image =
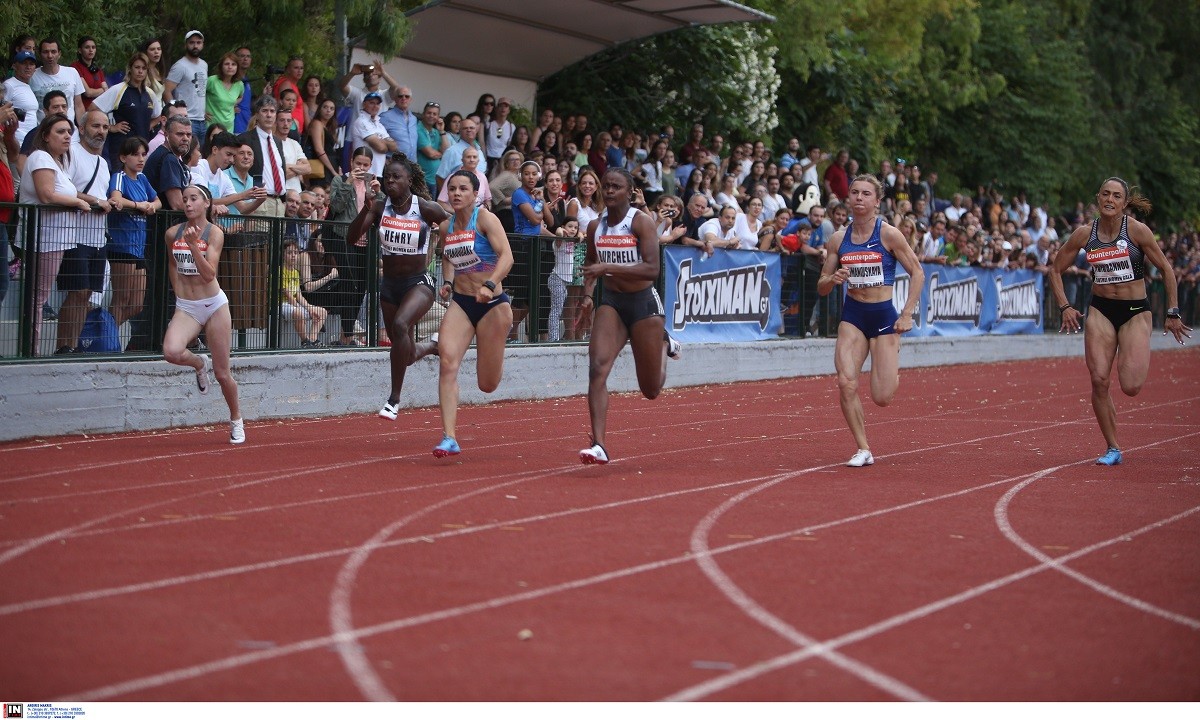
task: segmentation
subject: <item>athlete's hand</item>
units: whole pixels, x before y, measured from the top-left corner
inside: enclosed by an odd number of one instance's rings
[[[1080,322],[1081,314],[1072,306],[1063,310],[1061,314],[1061,322],[1060,333],[1066,333],[1070,334],[1079,332],[1081,328]]]
[[[448,301],[452,295],[453,289],[453,285],[448,283],[443,283],[439,291],[439,297],[444,301]]]
[[[913,329],[914,325],[913,318],[911,313],[904,313],[899,315],[898,319],[894,324],[894,328],[897,333],[902,334]]]
[[[1180,318],[1168,318],[1165,322],[1163,335],[1166,335],[1168,331],[1172,333],[1179,344],[1184,345],[1184,338],[1189,338],[1192,328],[1185,325]]]
[[[606,273],[606,264],[597,262],[592,264],[584,265],[581,269],[584,276],[588,278],[598,278],[604,276]]]
[[[830,277],[831,281],[836,285],[840,285],[844,283],[849,279],[850,275],[849,269],[844,267],[839,267]]]

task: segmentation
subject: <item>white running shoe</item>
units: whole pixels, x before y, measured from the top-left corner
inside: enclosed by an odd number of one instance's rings
[[[394,404],[385,401],[385,404],[378,414],[380,417],[394,421],[398,418],[399,406],[398,402]]]
[[[847,466],[854,467],[860,467],[872,465],[875,462],[872,454],[869,450],[859,449],[854,455],[846,464]]]
[[[202,363],[202,368],[196,371],[196,381],[200,395],[204,395],[208,393],[210,382],[210,372],[212,368],[212,362],[210,356],[206,355],[201,355]]]
[[[666,336],[667,343],[667,355],[670,359],[677,360],[681,358],[682,347],[681,343],[669,335]]]
[[[231,420],[230,444],[243,444],[246,438],[243,419],[238,419],[236,420]]]
[[[580,461],[584,464],[607,464],[609,461],[606,451],[601,445],[597,443],[584,450],[580,451]]]

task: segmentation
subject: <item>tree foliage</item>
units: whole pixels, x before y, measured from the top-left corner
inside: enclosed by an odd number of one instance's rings
[[[328,78],[334,76],[338,58],[345,48],[334,32],[335,4],[344,7],[350,37],[363,42],[368,50],[388,57],[397,54],[408,37],[409,24],[403,13],[404,4],[379,0],[254,0],[224,0],[220,2],[177,2],[173,0],[106,0],[102,3],[70,0],[41,0],[29,3],[11,3],[13,9],[0,14],[0,35],[7,45],[18,34],[29,33],[38,38],[57,36],[62,44],[65,63],[73,61],[77,38],[85,34],[95,37],[100,50],[98,60],[108,70],[123,69],[129,56],[145,38],[160,37],[167,65],[183,54],[183,36],[189,29],[200,29],[206,36],[204,58],[211,64],[224,53],[246,44],[254,50],[256,67],[259,72],[268,64],[281,65],[294,54],[305,59],[308,71]]]
[[[749,138],[766,137],[777,124],[777,97],[780,81],[774,62],[775,51],[757,25],[733,25],[690,28],[623,45],[587,58],[551,76],[540,86],[538,105],[581,111],[604,127],[617,120],[627,127],[654,129],[664,124],[689,126],[699,121],[735,136]]]

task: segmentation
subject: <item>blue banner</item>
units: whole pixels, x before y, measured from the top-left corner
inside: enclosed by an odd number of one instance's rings
[[[718,250],[710,257],[696,248],[668,244],[663,253],[665,283],[663,297],[668,332],[685,343],[748,341],[777,338],[782,325],[780,310],[781,285],[780,256],[775,253],[740,250]]]
[[[922,264],[926,277],[910,336],[963,336],[985,334],[1034,334],[1043,332],[1042,315],[1044,292],[1044,275],[1035,271],[950,267],[934,264]],[[893,302],[898,311],[902,308],[908,293],[909,279],[898,267],[894,289]]]

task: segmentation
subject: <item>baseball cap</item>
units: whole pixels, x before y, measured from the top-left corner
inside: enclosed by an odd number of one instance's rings
[[[382,101],[382,95],[378,92],[372,91],[364,94],[363,101],[365,102],[369,100],[378,100]]]
[[[198,36],[204,39],[204,35],[201,31],[193,29],[189,31],[185,34],[185,40],[187,40],[194,36]]]
[[[497,105],[507,105],[511,107],[512,103],[511,99],[504,97],[500,97],[497,102]]]
[[[13,59],[13,63],[29,60],[36,61],[35,54],[27,50],[23,50],[16,53]]]

